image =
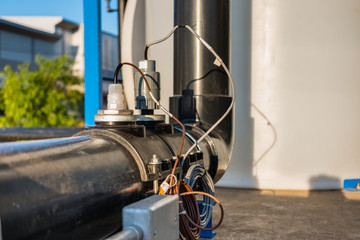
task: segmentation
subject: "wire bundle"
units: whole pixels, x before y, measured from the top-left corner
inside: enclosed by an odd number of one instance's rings
[[[127,62],[121,62],[117,67],[114,74],[114,83],[115,85],[118,81],[118,75],[120,70],[123,65],[128,65],[136,69],[140,74],[145,82],[147,88],[150,95],[152,99],[161,110],[171,118],[175,120],[182,128],[182,138],[181,143],[178,154],[177,154],[175,163],[173,167],[172,171],[170,175],[171,176],[170,181],[170,186],[174,185],[175,186],[177,184],[172,184],[177,180],[173,178],[176,176],[174,175],[176,167],[177,167],[182,150],[184,142],[185,136],[185,131],[186,133],[185,127],[179,120],[164,107],[159,103],[152,93],[150,86],[143,72],[135,65],[131,63]],[[170,187],[170,194],[175,194],[174,187]]]
[[[189,168],[184,180],[188,183],[191,188],[197,190],[194,188],[198,185],[200,185],[200,189],[204,192],[210,194],[214,196],[215,190],[213,181],[211,177],[204,167],[198,164],[195,164]],[[201,220],[200,225],[204,227],[208,224],[211,219],[213,206],[215,204],[213,200],[209,197],[204,195],[202,205],[202,209],[200,214],[200,218]]]
[[[199,211],[197,203],[195,197],[195,202],[192,202],[192,209],[197,209],[196,211],[192,210],[191,215],[195,216],[194,217],[190,217],[186,210],[184,212],[184,207],[180,207],[180,215],[184,214],[187,220],[187,222],[180,222],[180,230],[182,227],[187,228],[194,232],[197,231],[194,227],[194,226],[200,230],[211,231],[219,227],[221,224],[223,220],[224,215],[224,211],[220,201],[210,194],[204,192],[196,191],[188,191],[186,192],[181,192],[179,195],[183,200],[185,196],[196,195],[198,195],[196,194],[207,196],[211,198],[219,205],[221,212],[221,216],[219,221],[214,227],[210,228],[206,228],[202,226],[201,226],[197,223],[199,218],[195,214],[199,214]],[[192,238],[188,238],[189,240],[196,239],[197,235],[196,235]]]
[[[181,236],[186,239],[190,240],[195,239],[199,239],[200,235],[200,230],[196,225],[200,225],[200,219],[199,210],[197,202],[195,195],[188,195],[180,197],[179,207],[180,231]],[[181,193],[192,192],[192,189],[186,182],[182,181],[179,184],[179,191],[181,195]],[[192,221],[196,223],[197,224],[195,225],[190,223],[189,224],[188,218],[192,219]]]
[[[175,187],[171,188],[168,194],[175,194],[179,193],[182,201],[180,204],[180,229],[181,235],[187,239],[199,239],[199,230],[214,230],[221,224],[224,214],[222,205],[214,196],[214,185],[211,178],[204,168],[198,165],[190,169],[189,170],[186,176],[187,180],[191,185],[187,187],[185,181],[179,181],[179,184]],[[232,100],[228,108],[222,116],[217,120],[215,124],[206,131],[187,151],[182,158],[181,166],[184,162],[184,161],[195,147],[204,139],[208,136],[211,131],[217,127],[220,123],[229,113],[234,106],[235,98],[235,86],[231,74],[221,58],[206,41],[199,36],[189,25],[176,25],[170,32],[168,35],[163,38],[150,43],[146,45],[144,53],[145,59],[148,59],[148,51],[150,46],[160,43],[166,40],[179,28],[186,28],[214,55],[215,59],[214,64],[223,68],[228,76],[229,77],[232,91]],[[209,229],[204,228],[210,220],[212,215],[213,201],[214,201],[219,205],[221,212],[221,217],[217,225]],[[198,204],[194,195],[199,194],[204,196],[203,203],[203,209],[200,215],[199,211]],[[199,179],[205,192],[192,191],[193,188]],[[173,175],[178,161],[178,157],[172,172]]]
[[[210,176],[204,168],[199,165],[195,165],[190,168],[185,177],[187,182],[183,181],[184,180],[177,181],[176,176],[174,174],[181,155],[185,136],[185,128],[183,124],[156,100],[152,93],[146,77],[138,67],[131,63],[123,62],[118,65],[115,71],[114,78],[114,83],[117,84],[117,78],[120,68],[124,65],[129,65],[135,68],[140,73],[146,84],[149,94],[158,107],[171,118],[173,118],[182,128],[182,138],[180,147],[171,173],[169,176],[169,188],[166,193],[171,195],[175,194],[179,194],[180,200],[179,208],[180,210],[180,230],[181,236],[190,240],[200,238],[200,230],[213,230],[221,225],[224,215],[224,210],[219,200],[214,197],[214,185]],[[208,129],[188,150],[182,157],[183,159],[181,165],[195,147],[226,117],[234,106],[235,96],[235,88],[233,80],[227,67],[219,56],[207,42],[203,39],[188,25],[176,25],[167,36],[159,40],[153,42],[146,45],[144,55],[147,60],[147,53],[150,46],[164,41],[170,37],[178,28],[186,28],[214,55],[215,59],[214,65],[222,66],[229,78],[232,90],[232,100],[229,107],[213,126]],[[211,219],[214,202],[215,202],[219,205],[221,212],[221,217],[216,226],[207,229],[205,227]],[[203,195],[203,209],[200,215],[198,204],[195,195]],[[204,192],[197,191],[193,191],[191,187],[195,187],[199,183],[200,183]]]
[[[235,99],[235,89],[234,82],[231,75],[229,70],[223,61],[220,57],[210,45],[200,36],[188,25],[176,25],[170,32],[168,35],[161,39],[152,42],[147,44],[146,45],[145,49],[144,54],[145,59],[148,59],[148,54],[147,54],[150,46],[160,43],[166,40],[179,28],[184,28],[190,31],[214,56],[215,58],[214,64],[218,66],[222,66],[222,67],[228,76],[230,80],[230,82],[232,93],[232,100],[228,108],[222,116],[217,120],[215,124],[206,131],[206,133],[201,136],[188,150],[184,155],[183,158],[184,160],[198,144],[200,142],[206,138],[220,123],[230,112],[234,105]]]

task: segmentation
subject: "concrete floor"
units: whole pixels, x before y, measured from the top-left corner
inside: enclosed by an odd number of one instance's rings
[[[214,239],[327,239],[360,239],[360,193],[353,193],[337,191],[268,191],[246,190],[223,188],[216,188],[216,197],[222,202],[225,212],[225,218],[220,228],[216,230],[217,235]],[[217,209],[214,214],[214,223],[219,219],[219,210]]]

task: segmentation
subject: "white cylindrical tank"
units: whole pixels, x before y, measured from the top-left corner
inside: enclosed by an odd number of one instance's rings
[[[252,107],[253,127],[250,121],[244,125],[254,130],[239,137],[244,126],[236,125],[237,137],[248,145],[249,150],[234,153],[231,164],[220,185],[268,189],[331,189],[342,188],[343,179],[360,177],[360,1],[356,0],[285,0],[253,0],[252,5],[252,37],[251,100],[266,116],[273,125],[267,125],[267,121]],[[253,144],[249,143],[246,138],[250,139]],[[237,63],[232,62],[232,68]]]

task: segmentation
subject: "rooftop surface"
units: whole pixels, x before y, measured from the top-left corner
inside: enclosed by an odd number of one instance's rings
[[[217,234],[214,239],[325,239],[360,239],[360,192],[324,191],[279,191],[267,190],[263,191],[234,189],[228,188],[216,188],[216,195],[223,204],[225,212],[225,217],[221,226],[216,230]],[[215,211],[214,222],[218,221],[220,212],[217,208]]]

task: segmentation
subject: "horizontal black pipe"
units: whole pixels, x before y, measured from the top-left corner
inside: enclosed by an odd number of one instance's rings
[[[75,137],[0,144],[0,216],[3,240],[36,239],[102,239],[121,229],[121,211],[123,207],[144,197],[146,193],[153,186],[147,166],[154,153],[165,163],[173,161],[172,156],[176,155],[181,142],[182,133],[170,125],[160,124],[148,127],[137,125],[111,126],[94,128],[78,133]],[[196,161],[204,161],[205,166],[211,166],[210,162],[213,152],[206,141],[200,144],[202,151],[201,158]],[[184,149],[188,149],[194,142],[190,136],[185,138]],[[169,170],[163,170],[162,179],[168,174]],[[189,129],[190,134],[195,129]],[[165,168],[169,165],[163,164]]]
[[[14,141],[25,140],[34,140],[54,138],[65,137],[69,137],[75,134],[84,130],[84,128],[74,127],[12,127],[10,128],[0,128],[0,142]]]
[[[4,240],[15,239],[101,239],[121,228],[121,211],[122,207],[140,199],[142,190],[142,185],[137,167],[128,151],[120,144],[110,138],[82,136],[77,137],[14,143],[0,144],[0,209],[1,227]]]

